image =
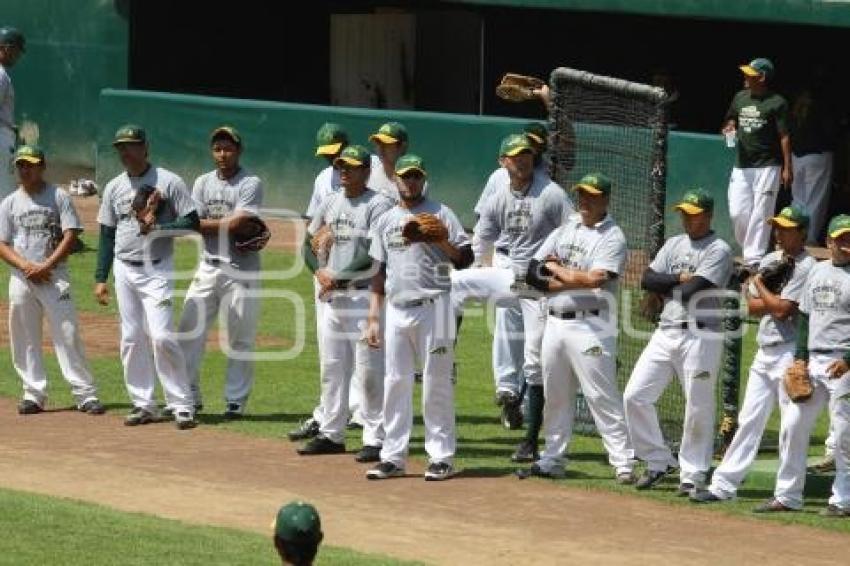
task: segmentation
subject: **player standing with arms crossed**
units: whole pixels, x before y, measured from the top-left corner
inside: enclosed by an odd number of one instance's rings
[[[192,198],[182,179],[168,170],[151,165],[148,160],[148,145],[145,131],[140,126],[126,125],[117,130],[113,143],[125,171],[106,184],[98,216],[100,235],[94,293],[100,305],[108,305],[109,293],[106,282],[110,268],[114,268],[115,286],[121,322],[121,354],[126,385],[133,407],[124,422],[128,427],[156,422],[159,417],[154,396],[157,375],[163,387],[167,407],[173,410],[177,428],[188,429],[196,426],[192,395],[183,353],[173,329],[173,295],[172,264],[174,231],[197,231],[200,221]],[[133,211],[134,198],[147,187],[155,188],[142,211]]]
[[[542,345],[543,388],[546,400],[543,415],[545,449],[539,461],[518,473],[520,478],[532,475],[559,478],[566,477],[564,467],[575,415],[577,390],[580,386],[609,456],[618,482],[624,484],[634,483],[634,455],[630,445],[621,396],[617,383],[617,281],[625,266],[627,248],[625,236],[608,212],[612,180],[600,173],[592,173],[583,177],[576,186],[578,212],[552,233],[536,252],[528,267],[527,283],[547,295],[547,318]]]
[[[25,49],[25,38],[20,31],[12,27],[5,26],[0,28],[0,198],[12,192],[15,188],[13,156],[17,142],[17,130],[14,120],[14,89],[7,71],[15,65]]]
[[[49,322],[56,356],[63,376],[70,385],[79,410],[94,415],[103,414],[105,409],[98,399],[92,375],[86,360],[75,307],[71,297],[70,280],[66,259],[72,251],[83,228],[69,195],[43,179],[46,166],[44,154],[39,148],[24,145],[18,149],[14,160],[21,183],[20,188],[6,197],[0,205],[0,257],[12,267],[9,285],[9,329],[13,364],[23,383],[24,395],[17,411],[21,414],[33,414],[43,412],[47,396],[47,378],[43,363],[42,346],[42,325],[45,314]]]
[[[370,301],[369,285],[371,280],[370,231],[383,213],[394,206],[391,200],[367,187],[366,183],[370,175],[370,155],[365,148],[356,145],[345,148],[333,165],[339,169],[343,190],[325,198],[308,226],[308,235],[314,235],[324,226],[331,227],[333,238],[326,264],[317,260],[309,246],[304,245],[305,261],[314,273],[320,286],[319,299],[325,302],[322,319],[321,399],[322,415],[319,434],[297,451],[302,455],[337,454],[345,451],[345,433],[349,410],[348,395],[353,371],[363,388],[361,410],[364,421],[363,446],[356,458],[361,463],[378,461],[384,438],[382,415],[384,383],[384,350],[369,347],[364,338]]]
[[[793,360],[798,322],[798,305],[808,276],[817,261],[804,249],[810,218],[799,208],[787,207],[770,220],[780,249],[765,256],[760,263],[760,271],[781,262],[792,261],[793,273],[785,286],[776,293],[768,289],[761,275],[754,276],[751,281],[756,294],[750,294],[748,284],[744,289],[750,315],[761,315],[757,337],[758,349],[749,371],[746,390],[739,417],[739,427],[724,455],[722,462],[713,473],[711,483],[707,490],[696,490],[691,495],[691,502],[706,503],[732,499],[757,455],[764,429],[777,401],[782,415],[779,435],[780,453],[787,451],[787,419],[785,415],[792,403],[785,392],[783,385],[783,375]]]
[[[712,461],[715,412],[715,387],[722,355],[723,342],[720,291],[726,288],[732,269],[732,258],[730,246],[711,230],[714,201],[706,191],[695,189],[687,192],[675,207],[681,214],[685,233],[669,238],[643,274],[642,288],[664,296],[664,307],[656,330],[636,363],[624,392],[625,411],[631,440],[637,457],[647,463],[645,473],[636,483],[636,489],[650,489],[675,468],[681,468],[679,495],[686,496],[696,487],[703,487]],[[662,435],[655,405],[675,374],[683,386],[686,406],[678,462],[674,458]]]
[[[201,391],[200,374],[207,333],[221,309],[230,351],[237,355],[228,357],[224,397],[225,401],[224,419],[239,419],[243,414],[254,382],[254,363],[248,357],[253,350],[259,313],[260,257],[257,251],[240,251],[234,244],[232,234],[251,218],[258,216],[263,198],[263,187],[260,179],[241,166],[240,161],[243,148],[241,134],[230,126],[221,126],[212,132],[210,140],[211,152],[217,168],[197,178],[193,186],[192,195],[200,220],[199,230],[203,236],[204,250],[201,263],[188,289],[179,326],[180,338],[193,395],[193,405],[197,411],[203,406]]]
[[[373,280],[367,339],[370,347],[384,347],[386,372],[384,400],[384,423],[386,436],[378,465],[367,472],[367,479],[385,479],[404,475],[413,418],[413,393],[415,358],[419,359],[423,368],[423,415],[425,427],[425,448],[430,460],[424,480],[437,481],[448,479],[454,474],[453,461],[456,445],[454,395],[452,376],[456,322],[449,294],[452,286],[449,274],[453,269],[464,269],[472,263],[473,255],[469,241],[459,220],[449,208],[422,195],[427,171],[422,159],[414,155],[407,155],[398,160],[396,172],[401,179],[399,204],[384,214],[373,227],[370,254],[378,266]],[[433,241],[412,241],[404,236],[411,220],[417,214],[432,215],[442,227],[441,235]],[[385,308],[385,328],[381,327],[382,312]]]

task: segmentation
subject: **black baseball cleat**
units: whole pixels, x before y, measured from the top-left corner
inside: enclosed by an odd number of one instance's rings
[[[831,518],[850,518],[850,509],[845,509],[840,507],[836,505],[830,504],[818,514],[821,516]]]
[[[287,433],[287,436],[290,441],[297,441],[310,439],[316,437],[319,433],[320,426],[318,421],[312,418],[309,418],[299,424],[297,428],[292,430]]]
[[[526,439],[524,439],[517,447],[509,459],[516,463],[528,463],[537,461],[539,458],[537,447],[537,442]]]
[[[502,408],[501,415],[501,421],[504,427],[511,430],[516,430],[521,428],[523,424],[523,417],[521,407],[521,399],[517,393],[510,391],[500,391],[497,395],[496,404]]]
[[[355,460],[360,463],[365,463],[380,462],[380,458],[381,446],[376,446],[364,445],[356,455]]]
[[[228,403],[225,411],[223,414],[223,418],[226,420],[235,420],[243,418],[242,406],[236,403]]]
[[[309,441],[301,447],[296,450],[299,455],[321,455],[340,454],[345,452],[345,447],[344,443],[338,443],[333,441],[326,437],[319,435]]]
[[[93,415],[101,415],[107,412],[105,408],[98,399],[91,399],[79,407],[79,411]]]
[[[544,470],[536,463],[528,468],[519,469],[515,473],[518,479],[526,479],[530,477],[538,477],[552,479],[564,479],[566,476],[566,470],[561,466],[556,466],[549,470]]]
[[[455,472],[451,464],[444,462],[438,463],[430,463],[424,475],[425,481],[443,481],[448,479],[455,475]]]
[[[22,400],[19,404],[17,408],[18,414],[23,415],[28,415],[37,414],[43,412],[44,410],[41,405],[31,400]]]
[[[396,477],[402,477],[406,474],[404,469],[390,462],[381,462],[373,468],[367,471],[366,476],[368,480],[381,480]]]
[[[724,500],[718,497],[709,490],[695,490],[689,495],[689,500],[694,503],[711,503],[720,502]]]
[[[677,468],[670,466],[665,471],[659,471],[646,469],[644,472],[634,485],[637,490],[644,490],[652,488],[666,477],[669,473],[673,472]]]
[[[151,412],[141,407],[134,407],[125,418],[124,424],[127,426],[135,426],[144,425],[157,422],[157,417]]]
[[[753,513],[764,514],[773,513],[794,512],[799,510],[797,510],[786,506],[776,499],[774,498],[763,503],[752,510]]]

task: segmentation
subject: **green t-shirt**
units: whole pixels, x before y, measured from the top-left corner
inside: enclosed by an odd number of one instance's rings
[[[763,167],[783,164],[780,137],[788,132],[787,120],[788,110],[788,103],[781,95],[771,92],[758,96],[754,96],[746,88],[735,95],[726,116],[726,120],[735,119],[738,141],[736,167],[743,168]]]

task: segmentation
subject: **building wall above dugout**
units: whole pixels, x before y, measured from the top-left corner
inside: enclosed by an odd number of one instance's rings
[[[850,27],[850,1],[846,0],[451,0],[451,3],[581,11],[608,12],[617,12],[646,15],[704,19],[803,24],[834,27]]]

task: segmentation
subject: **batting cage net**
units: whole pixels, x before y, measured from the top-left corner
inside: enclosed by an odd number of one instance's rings
[[[609,210],[626,235],[629,251],[625,276],[621,279],[618,348],[618,380],[622,391],[654,327],[654,323],[643,318],[639,312],[641,275],[664,241],[664,216],[667,142],[666,95],[664,89],[567,68],[557,68],[551,75],[550,135],[551,139],[550,166],[553,179],[563,187],[572,187],[584,174],[601,171],[612,179],[614,187]],[[659,420],[667,442],[675,447],[681,438],[684,404],[681,387],[669,386],[658,404]],[[577,429],[585,432],[595,432],[593,421],[583,397],[578,396]]]

